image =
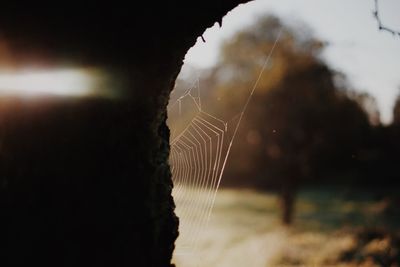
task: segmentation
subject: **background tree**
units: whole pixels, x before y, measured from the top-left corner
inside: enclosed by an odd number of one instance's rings
[[[277,190],[281,197],[283,223],[290,224],[292,220],[296,193],[299,187],[306,183],[345,182],[336,178],[337,173],[354,165],[358,149],[363,141],[363,137],[369,130],[368,116],[361,106],[354,100],[349,97],[345,89],[335,84],[335,74],[320,57],[324,44],[319,40],[314,38],[307,27],[289,27],[273,16],[263,17],[254,25],[238,33],[223,46],[220,61],[211,76],[215,83],[215,101],[212,105],[216,113],[225,115],[225,119],[234,118],[241,108],[263,66],[265,57],[271,49],[281,29],[282,34],[269,64],[261,77],[241,128],[241,136],[236,141],[231,157],[225,184],[248,186],[256,186],[260,188]]]

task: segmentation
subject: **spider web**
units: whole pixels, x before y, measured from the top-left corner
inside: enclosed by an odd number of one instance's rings
[[[172,131],[171,138],[170,163],[174,188],[172,193],[176,203],[176,213],[180,219],[180,233],[175,254],[195,253],[198,247],[198,242],[209,221],[230,151],[241,122],[255,90],[276,46],[281,35],[280,31],[269,53],[266,58],[259,74],[240,113],[231,120],[227,122],[218,117],[203,110],[201,100],[199,78],[174,102],[168,106],[168,113],[178,112],[178,117],[188,117],[186,123],[182,120],[180,125],[171,127]],[[193,109],[193,115],[182,114],[182,110]]]
[[[222,120],[202,110],[199,84],[198,79],[195,85],[186,91],[169,109],[177,109],[180,114],[183,104],[194,106],[195,112],[187,126],[176,135],[176,128],[172,135],[170,158],[170,162],[173,180],[174,184],[173,195],[177,203],[182,204],[177,206],[176,212],[181,219],[180,231],[182,240],[181,245],[178,250],[190,251],[196,248],[198,238],[208,221],[210,217],[212,209],[225,166],[227,155],[227,137],[228,125]]]

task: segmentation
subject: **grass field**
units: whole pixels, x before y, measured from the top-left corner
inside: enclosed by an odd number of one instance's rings
[[[194,220],[198,220],[201,213],[192,212],[190,216],[181,211],[188,199],[176,198],[178,216],[180,216],[180,228],[181,234],[177,241],[177,247],[173,260],[177,266],[192,267],[220,267],[297,266],[399,266],[400,258],[399,254],[400,244],[396,231],[400,222],[397,213],[388,216],[383,214],[388,205],[386,200],[375,201],[372,196],[365,194],[349,198],[349,195],[338,189],[314,189],[300,192],[296,207],[296,213],[294,225],[290,227],[281,226],[279,218],[279,205],[276,195],[246,190],[229,190],[225,189],[218,192],[212,214],[207,226],[203,227],[197,227],[197,238],[192,238],[189,247],[187,241],[188,237],[192,237],[194,227],[187,227],[193,225]]]

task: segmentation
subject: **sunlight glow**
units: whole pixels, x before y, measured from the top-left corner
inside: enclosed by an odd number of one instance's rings
[[[13,95],[30,96],[45,95],[68,96],[84,96],[93,93],[94,78],[89,73],[79,69],[63,69],[59,70],[53,70],[10,72],[6,72],[0,73],[0,96],[5,95]]]

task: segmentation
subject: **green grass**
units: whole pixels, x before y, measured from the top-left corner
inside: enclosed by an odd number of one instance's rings
[[[391,228],[398,227],[397,223],[392,221],[385,216],[383,212],[384,204],[382,201],[375,201],[372,194],[358,192],[353,194],[349,199],[348,193],[343,192],[340,188],[328,189],[321,188],[317,190],[315,189],[304,190],[299,194],[297,204],[295,224],[299,229],[306,230],[331,231],[341,229],[344,227],[378,227]]]

